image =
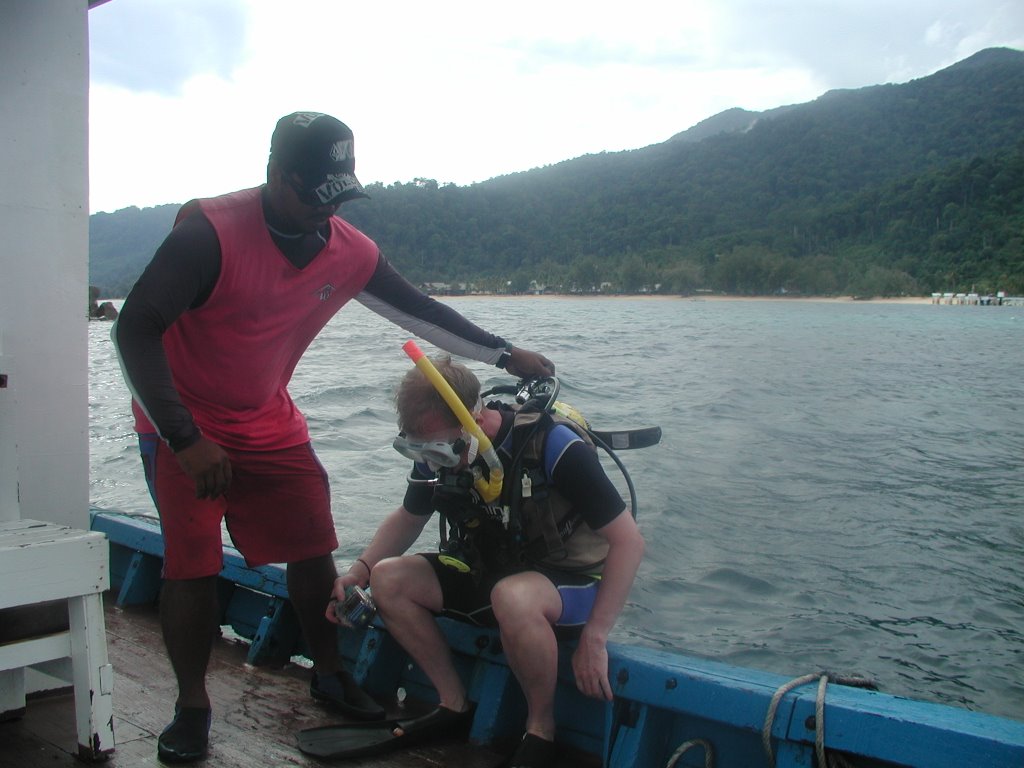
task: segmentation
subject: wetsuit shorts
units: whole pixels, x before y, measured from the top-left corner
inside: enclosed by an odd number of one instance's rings
[[[461,621],[481,626],[494,628],[498,626],[491,605],[490,593],[496,583],[501,580],[502,576],[478,578],[469,572],[463,572],[441,562],[437,553],[420,554],[431,564],[440,584],[443,597],[442,615]],[[561,615],[555,624],[556,633],[561,637],[571,637],[578,634],[590,616],[600,582],[600,577],[595,575],[570,573],[541,568],[532,569],[548,578],[560,594],[563,606]]]
[[[216,575],[222,568],[222,520],[225,524],[231,540],[250,566],[295,562],[332,553],[338,546],[330,507],[329,479],[309,443],[278,451],[249,452],[226,449],[232,467],[232,481],[226,495],[214,500],[195,498],[195,483],[181,468],[172,451],[154,434],[139,434],[140,449],[149,489],[160,516],[165,548],[163,576],[168,579],[188,579]]]

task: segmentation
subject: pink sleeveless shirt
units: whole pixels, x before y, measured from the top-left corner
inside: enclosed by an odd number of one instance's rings
[[[205,304],[180,316],[164,334],[163,343],[177,390],[204,436],[223,446],[243,450],[277,450],[301,444],[309,440],[306,421],[286,390],[295,366],[313,339],[338,310],[364,288],[376,268],[379,252],[374,242],[339,217],[331,217],[329,242],[307,267],[299,269],[288,261],[270,238],[263,215],[259,187],[200,201],[200,207],[216,231],[221,247],[220,277]],[[139,432],[155,431],[137,405],[133,403]]]

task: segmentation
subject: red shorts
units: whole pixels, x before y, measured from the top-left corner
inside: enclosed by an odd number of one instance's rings
[[[330,505],[330,492],[327,476],[309,443],[278,451],[249,452],[226,449],[232,467],[232,482],[226,494],[215,500],[195,498],[195,482],[184,473],[171,450],[156,435],[140,435],[140,445],[148,483],[160,516],[165,548],[163,574],[167,579],[188,579],[216,575],[222,568],[222,519],[226,525],[231,540],[250,566],[295,562],[332,553],[338,546]]]

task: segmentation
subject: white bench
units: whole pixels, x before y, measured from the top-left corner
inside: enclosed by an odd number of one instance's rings
[[[0,609],[26,606],[59,600],[67,600],[69,630],[15,639],[0,644],[0,712],[25,708],[25,690],[23,668],[65,658],[71,658],[79,757],[89,760],[104,760],[114,749],[112,702],[113,672],[108,662],[102,594],[109,586],[108,542],[103,534],[39,521],[25,519],[0,523]]]

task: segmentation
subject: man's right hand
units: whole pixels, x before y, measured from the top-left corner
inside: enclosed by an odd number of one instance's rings
[[[514,346],[509,352],[510,358],[506,365],[507,372],[520,378],[553,376],[555,372],[555,365],[542,354]]]
[[[351,628],[351,624],[338,615],[337,608],[339,604],[343,604],[347,596],[347,588],[354,586],[366,586],[368,581],[360,574],[352,572],[361,566],[354,565],[349,572],[336,578],[330,599],[325,612],[325,617],[332,623]]]
[[[198,442],[175,454],[177,460],[184,471],[195,483],[195,494],[198,499],[215,499],[225,494],[232,480],[232,473],[230,461],[226,453],[220,446],[202,436]]]

